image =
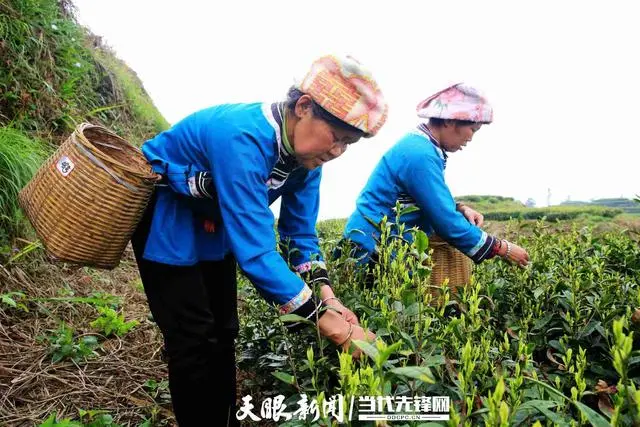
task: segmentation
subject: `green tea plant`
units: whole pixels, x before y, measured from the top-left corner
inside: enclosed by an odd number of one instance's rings
[[[636,425],[638,417],[640,378],[640,349],[635,331],[640,323],[640,246],[632,235],[618,232],[594,235],[590,228],[574,228],[565,233],[552,232],[542,220],[517,242],[528,249],[532,263],[522,270],[496,258],[476,267],[470,284],[453,295],[448,286],[432,287],[430,283],[430,262],[427,236],[415,230],[405,230],[398,220],[379,223],[381,237],[378,247],[380,262],[372,268],[374,287],[366,288],[360,263],[343,250],[341,257],[329,261],[332,284],[340,299],[357,313],[362,325],[377,333],[375,343],[354,342],[365,353],[358,361],[327,343],[311,325],[293,334],[278,326],[277,313],[258,298],[252,288],[241,285],[243,324],[240,335],[241,367],[251,366],[253,389],[260,390],[258,398],[283,394],[290,409],[294,410],[303,395],[320,403],[333,395],[354,396],[450,396],[451,402],[449,426],[504,425]],[[331,253],[340,241],[328,228],[322,243],[325,253]],[[289,420],[286,425],[329,424],[337,420],[327,418],[315,420]]]
[[[38,427],[83,427],[82,423],[75,421],[70,420],[72,419],[67,418],[59,420],[58,421],[56,413],[52,413],[46,420],[38,425]]]
[[[25,298],[25,294],[21,292],[15,291],[11,291],[13,292],[8,292],[0,295],[0,310],[3,306],[11,308],[16,308],[24,311],[28,311],[28,309],[24,302]]]
[[[85,410],[82,409],[78,410],[79,420],[74,420],[67,418],[59,420],[57,418],[56,413],[53,413],[42,423],[37,427],[121,427],[121,424],[114,422],[113,417],[107,410]]]
[[[623,209],[599,206],[555,206],[546,208],[523,208],[504,210],[497,210],[488,212],[484,215],[486,220],[504,221],[512,219],[516,219],[539,220],[544,218],[549,221],[568,220],[573,220],[582,216],[590,216],[606,218],[612,218],[623,213]]]
[[[92,335],[85,335],[78,338],[74,337],[74,330],[61,322],[59,328],[46,337],[49,344],[49,352],[52,357],[52,363],[56,363],[64,360],[69,359],[77,363],[83,362],[87,359],[97,356],[95,350],[99,345],[96,336]]]
[[[171,398],[168,394],[168,388],[169,384],[167,380],[157,381],[153,379],[148,379],[143,385],[143,386],[154,400],[161,398],[166,400]]]
[[[140,323],[137,320],[125,321],[124,314],[119,313],[112,308],[104,306],[98,306],[97,309],[100,314],[98,318],[91,322],[90,325],[108,337],[114,335],[119,337],[123,336]]]

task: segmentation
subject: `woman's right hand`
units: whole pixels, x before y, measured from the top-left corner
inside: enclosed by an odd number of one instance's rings
[[[499,255],[504,259],[521,267],[526,267],[529,262],[529,255],[525,249],[513,243],[503,240],[503,244],[501,252]]]
[[[350,323],[345,320],[342,315],[328,308],[318,321],[318,326],[321,334],[329,339],[337,345],[341,346],[344,351],[349,350],[352,340],[363,340],[371,342],[375,340],[375,334],[369,331],[365,331],[361,326]],[[352,354],[353,358],[358,358],[361,353],[361,349],[355,348]]]
[[[351,345],[352,340],[358,340],[365,341],[371,343],[375,341],[376,335],[372,332],[368,330],[365,331],[361,326],[357,325],[353,325],[353,330],[351,335],[349,339],[342,345],[343,349],[347,352]],[[355,359],[359,358],[362,352],[357,346],[352,353],[352,357]]]

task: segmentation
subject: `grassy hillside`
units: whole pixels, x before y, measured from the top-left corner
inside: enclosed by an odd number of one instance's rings
[[[0,0],[0,426],[67,425],[113,426],[122,425],[164,425],[173,415],[159,404],[166,404],[166,366],[160,357],[162,340],[155,324],[148,319],[148,310],[131,253],[127,252],[120,267],[110,272],[47,262],[17,202],[18,193],[46,158],[83,122],[105,125],[136,146],[168,126],[134,72],[94,35],[76,22],[72,3],[67,0]],[[113,412],[121,425],[111,421],[111,415],[94,410],[105,408]],[[82,422],[68,422],[68,417]]]
[[[169,126],[153,104],[136,75],[103,44],[100,39],[75,22],[73,4],[66,0],[0,0],[0,247],[6,247],[11,239],[27,233],[16,202],[17,193],[30,178],[41,162],[81,123],[87,121],[106,126],[136,145]]]

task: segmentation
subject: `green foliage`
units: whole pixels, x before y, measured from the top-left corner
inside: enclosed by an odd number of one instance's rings
[[[57,413],[52,413],[44,422],[38,425],[38,427],[83,427],[83,424],[79,422],[73,421],[70,419],[64,419],[58,420],[56,414]]]
[[[130,142],[140,145],[144,142],[144,137],[149,136],[161,131],[169,128],[169,124],[159,112],[143,88],[142,83],[133,71],[128,68],[126,64],[107,51],[103,50],[94,51],[96,60],[112,73],[125,104],[118,107],[119,109],[126,108],[130,109],[129,115],[136,119],[126,122],[126,126],[120,129],[117,122],[111,124],[112,128],[124,134],[132,134],[132,138]],[[100,112],[94,112],[92,115],[100,114]],[[110,121],[108,116],[103,119]],[[102,114],[106,116],[106,111]]]
[[[84,33],[70,18],[69,2],[13,0],[2,3],[3,12],[0,16],[0,33],[2,60],[0,64],[0,120],[0,124],[6,124],[9,119],[17,128],[42,135],[63,131],[73,126],[72,116],[77,115],[79,106],[85,104],[97,105],[97,93],[93,90],[92,77],[89,65],[91,61],[90,50],[83,48]]]
[[[74,330],[61,322],[60,327],[45,338],[49,343],[49,352],[52,357],[52,362],[55,363],[68,359],[78,363],[84,362],[87,359],[98,355],[94,350],[99,346],[97,339],[94,335],[87,335],[79,337],[74,337]]]
[[[51,0],[11,0],[0,3],[0,116],[0,126],[9,124],[32,135],[47,137],[64,138],[76,125],[83,121],[97,122],[110,127],[125,137],[139,142],[150,135],[166,128],[167,124],[158,113],[140,83],[123,63],[114,58],[114,54],[102,45],[101,41],[75,21],[72,2]]]
[[[107,411],[101,410],[84,410],[80,409],[79,412],[79,416],[80,420],[85,427],[121,427],[121,425],[114,422],[112,417]]]
[[[101,292],[93,292],[90,296],[84,297],[67,296],[55,297],[48,297],[30,298],[34,301],[60,302],[63,303],[83,303],[93,305],[98,308],[103,307],[107,307],[116,308],[121,302],[121,298],[117,296]]]
[[[483,213],[499,210],[503,211],[510,210],[516,210],[524,208],[524,205],[520,202],[510,197],[506,197],[493,195],[468,195],[464,196],[456,197],[456,201],[470,206],[476,210]]]
[[[24,302],[25,298],[25,294],[21,292],[14,291],[0,294],[0,310],[3,306],[7,307],[20,309],[24,311],[28,311],[28,310]]]
[[[167,380],[157,381],[152,379],[148,379],[143,385],[144,387],[149,393],[154,400],[161,398],[165,400],[170,400],[168,385],[169,385]]]
[[[75,21],[73,4],[68,0],[0,0],[0,252],[10,257],[13,238],[26,236],[28,227],[17,201],[17,193],[29,180],[45,158],[80,123],[86,121],[106,126],[134,144],[138,145],[169,126],[152,102],[135,73],[95,36]]]
[[[599,206],[620,209],[626,213],[633,214],[640,214],[640,207],[635,203],[633,199],[619,198],[607,198],[603,199],[595,199],[588,202],[580,201],[566,201],[561,203],[560,206],[577,206],[588,207]]]
[[[135,320],[129,321],[125,321],[124,314],[120,314],[110,307],[98,306],[97,309],[100,314],[100,316],[90,323],[91,326],[101,332],[108,337],[113,335],[121,337],[128,333],[133,328],[139,324],[139,322]]]
[[[518,203],[511,197],[507,197],[495,195],[466,195],[455,198],[458,202],[471,203],[494,203],[492,204],[503,202],[513,202]]]
[[[43,423],[39,424],[39,427],[121,427],[121,425],[114,422],[112,415],[110,415],[108,411],[100,410],[87,410],[79,409],[79,420],[77,421],[66,418],[67,419],[58,420],[55,413],[51,414]]]
[[[553,232],[543,221],[537,223],[529,235],[520,237],[517,242],[528,249],[532,262],[527,269],[518,269],[500,260],[488,261],[476,267],[471,284],[454,295],[448,287],[433,288],[430,283],[430,263],[427,237],[414,230],[407,230],[385,219],[379,226],[383,234],[378,247],[381,261],[373,271],[375,288],[363,288],[363,277],[356,261],[345,255],[330,261],[331,280],[336,293],[346,306],[356,311],[362,324],[377,334],[376,343],[354,342],[365,354],[355,362],[349,354],[341,354],[309,325],[294,334],[276,327],[278,314],[269,308],[245,281],[240,288],[243,312],[240,336],[241,367],[253,374],[246,388],[255,391],[256,405],[260,395],[285,394],[288,407],[292,412],[303,393],[320,401],[334,395],[450,396],[452,404],[450,425],[638,425],[640,410],[640,352],[636,336],[640,312],[640,244],[631,236],[620,232],[594,235],[589,228],[576,228],[564,233]],[[342,229],[338,222],[319,224],[325,234],[324,253],[331,253]],[[410,245],[401,237],[413,234]]]
[[[547,221],[568,220],[572,220],[582,216],[591,216],[608,218],[612,218],[622,213],[621,209],[596,206],[590,207],[575,207],[566,206],[562,207],[538,208],[527,208],[512,210],[501,210],[484,213],[485,220],[503,221],[507,221],[511,219],[534,220],[546,219]]]
[[[15,129],[0,127],[0,245],[5,244],[12,238],[24,232],[26,223],[18,202],[18,194],[31,178],[39,166],[44,156],[43,150],[38,143],[28,138],[21,132]]]

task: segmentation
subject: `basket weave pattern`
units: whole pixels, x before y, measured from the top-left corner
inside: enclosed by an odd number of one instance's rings
[[[19,193],[19,202],[47,251],[54,259],[95,267],[111,269],[119,264],[122,254],[142,215],[151,195],[158,176],[154,174],[141,151],[104,127],[84,123],[78,127],[58,149],[41,167],[33,178]]]
[[[473,262],[461,252],[436,235],[432,235],[429,239],[430,248],[433,249],[432,258],[433,264],[431,278],[432,293],[435,297],[441,292],[433,287],[441,287],[443,282],[448,278],[448,286],[453,296],[457,294],[456,286],[465,286],[469,284],[471,274],[473,266]]]

